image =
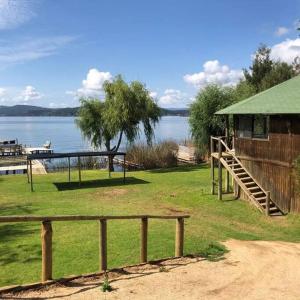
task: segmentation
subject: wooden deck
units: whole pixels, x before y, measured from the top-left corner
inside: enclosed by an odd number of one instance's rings
[[[27,171],[27,165],[25,164],[21,164],[23,165],[15,165],[1,166],[0,169],[0,173],[13,174],[20,174],[18,173],[25,174]],[[34,160],[32,166],[33,175],[34,174],[47,174],[46,170],[44,166],[40,161],[36,160]]]

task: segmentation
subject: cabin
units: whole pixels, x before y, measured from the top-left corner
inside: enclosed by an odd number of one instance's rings
[[[300,94],[300,75],[269,89],[219,111],[215,113],[226,119],[227,133],[225,138],[212,138],[212,166],[219,162],[219,178],[222,182],[222,169],[226,171],[227,177],[231,175],[235,184],[238,188],[238,197],[249,200],[261,210],[270,214],[300,213]],[[222,194],[222,183],[218,191],[220,199]],[[229,130],[230,120],[233,125],[233,130]],[[213,173],[213,189],[216,184]],[[233,135],[231,140],[229,132]]]

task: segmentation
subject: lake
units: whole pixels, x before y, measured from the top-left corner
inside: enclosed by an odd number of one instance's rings
[[[52,147],[55,152],[67,152],[87,150],[91,150],[89,143],[82,138],[80,131],[76,126],[74,121],[74,117],[0,117],[0,140],[9,140],[17,138],[19,143],[28,146],[41,146],[48,140],[52,142]],[[155,141],[159,141],[167,139],[172,139],[179,142],[190,137],[189,131],[188,118],[186,117],[172,116],[166,116],[161,118],[155,129]],[[146,141],[142,132],[138,141]],[[126,145],[126,141],[124,140],[121,148],[125,149]]]

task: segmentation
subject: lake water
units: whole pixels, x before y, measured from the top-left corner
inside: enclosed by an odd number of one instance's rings
[[[49,139],[55,152],[66,152],[87,150],[91,150],[89,143],[82,138],[80,131],[76,126],[73,117],[0,117],[0,140],[9,140],[17,138],[19,143],[24,145],[37,147],[42,145]],[[186,117],[172,116],[163,116],[155,129],[155,141],[159,141],[167,139],[172,139],[179,142],[190,137],[189,131],[188,118]],[[145,139],[142,132],[139,141],[144,141]],[[126,141],[123,141],[122,146],[123,150],[126,146]]]

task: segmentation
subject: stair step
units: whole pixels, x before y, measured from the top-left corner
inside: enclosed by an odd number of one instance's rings
[[[264,194],[264,192],[262,191],[258,191],[260,192],[252,193],[253,196]]]
[[[270,213],[279,212],[280,212],[280,208],[279,210],[276,206],[274,207],[270,207],[270,211],[269,209]]]
[[[232,170],[235,172],[238,171],[244,171],[244,168],[237,168]]]
[[[265,202],[266,201],[266,197],[259,197],[261,198],[256,198],[256,200],[260,202],[263,201]]]
[[[270,203],[270,211],[271,209],[274,210],[275,208],[278,209],[274,203]],[[266,207],[266,203],[264,203],[260,205],[263,205],[261,206],[265,208]]]
[[[233,164],[229,164],[230,167],[235,166],[240,166],[240,164],[239,163],[235,163]]]
[[[254,186],[256,187],[251,187],[247,189],[250,191],[256,190],[261,188],[258,186]]]
[[[249,182],[245,183],[246,187],[250,186],[254,184],[256,185],[257,184],[253,181],[251,182]]]
[[[245,172],[241,173],[236,174],[239,176],[244,176],[249,174]]]
[[[250,180],[248,179],[252,180],[252,178],[248,176],[249,177],[245,177],[241,178],[241,181],[244,182],[246,180]]]

